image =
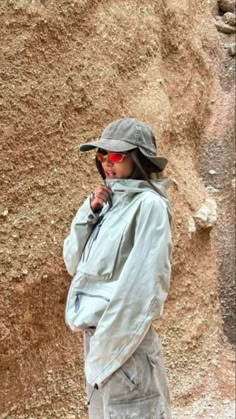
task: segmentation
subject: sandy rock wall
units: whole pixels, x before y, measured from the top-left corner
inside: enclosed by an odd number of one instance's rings
[[[189,364],[192,373],[198,370],[199,354],[204,352],[207,360],[217,340],[220,321],[218,306],[215,259],[209,230],[191,233],[189,229],[193,215],[208,197],[196,169],[199,145],[211,111],[211,98],[218,82],[217,75],[220,52],[217,48],[216,29],[205,1],[185,1],[163,0],[159,2],[133,1],[57,1],[4,0],[0,6],[0,30],[2,42],[1,70],[1,163],[2,193],[0,217],[1,248],[0,283],[1,380],[3,387],[1,391],[2,411],[14,417],[48,417],[65,417],[65,411],[84,411],[83,367],[81,335],[73,335],[65,328],[63,316],[66,294],[70,280],[64,269],[61,253],[63,241],[74,213],[83,200],[99,181],[91,155],[79,155],[79,144],[99,135],[103,127],[113,119],[127,115],[143,119],[152,126],[157,135],[160,152],[168,156],[170,163],[166,175],[176,180],[170,190],[173,206],[174,257],[172,287],[163,320],[157,324],[162,337],[174,399],[185,397],[197,383],[197,373],[187,388],[178,385]]]

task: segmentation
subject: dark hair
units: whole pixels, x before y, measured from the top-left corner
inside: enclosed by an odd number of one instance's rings
[[[138,148],[137,148],[130,151],[129,154],[134,162],[135,164],[135,169],[131,177],[133,179],[146,180],[153,188],[153,185],[150,180],[153,173],[158,173],[162,172],[162,170],[152,163],[149,159],[144,156]],[[106,177],[101,163],[96,156],[96,166],[98,171],[103,179],[107,178]]]
[[[155,173],[160,173],[162,170],[152,163],[148,158],[144,156],[138,148],[135,149],[130,151],[130,155],[134,162],[136,166],[136,169],[133,174],[132,178],[140,179],[145,180],[150,179],[152,174]]]
[[[107,177],[106,176],[104,170],[103,170],[101,162],[98,160],[97,155],[95,161],[97,169],[103,180]]]

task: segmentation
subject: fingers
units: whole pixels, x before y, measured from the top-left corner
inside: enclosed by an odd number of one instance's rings
[[[110,188],[106,186],[101,184],[95,190],[94,195],[90,202],[91,208],[93,211],[97,211],[101,209],[103,207],[104,203],[108,202],[111,193],[111,189]]]
[[[95,198],[103,200],[104,202],[108,202],[107,201],[111,192],[111,189],[104,185],[99,185],[96,189],[94,193],[95,194]]]

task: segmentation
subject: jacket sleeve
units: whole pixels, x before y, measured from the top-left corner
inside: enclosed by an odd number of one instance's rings
[[[90,207],[90,198],[88,197],[84,203],[80,208],[77,213],[72,222],[70,233],[64,242],[63,252],[63,256],[64,260],[68,273],[72,276],[76,273],[77,267],[84,249],[86,243],[93,229],[99,218],[99,213],[93,213]]]
[[[123,267],[111,300],[106,310],[100,320],[90,343],[90,349],[86,361],[85,369],[87,381],[92,385],[101,385],[130,357],[140,344],[145,336],[153,320],[162,314],[163,305],[168,293],[171,267],[171,231],[167,207],[162,198],[158,197],[154,200],[149,199],[142,203],[137,219],[133,247]]]

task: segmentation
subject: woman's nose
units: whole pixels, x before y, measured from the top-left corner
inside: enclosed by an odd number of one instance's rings
[[[113,162],[110,161],[108,157],[106,157],[106,159],[105,164],[109,166],[113,166]]]

